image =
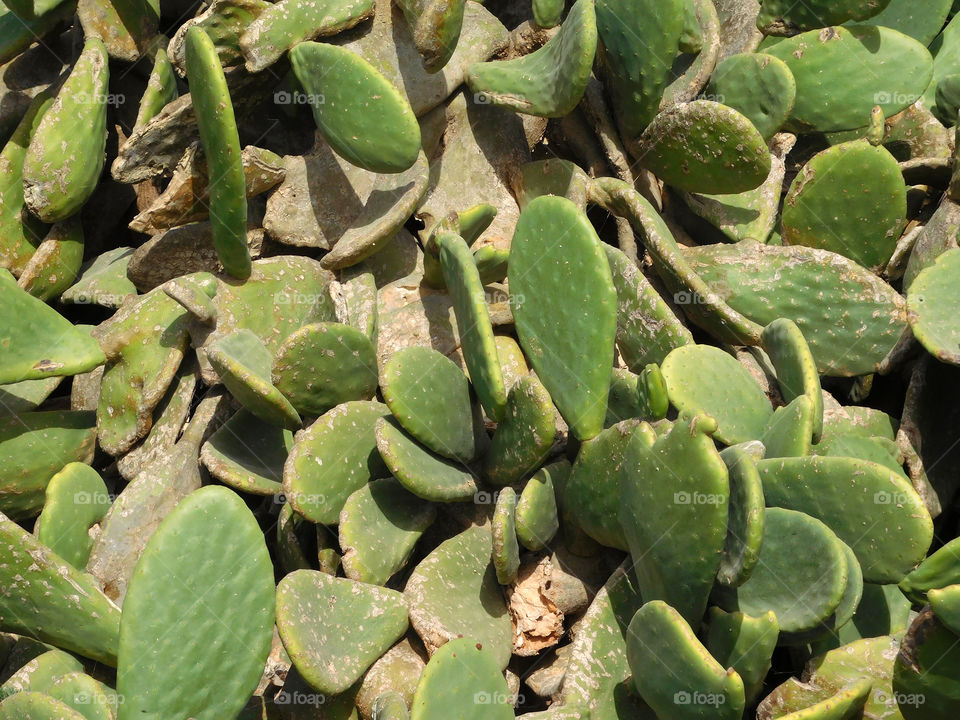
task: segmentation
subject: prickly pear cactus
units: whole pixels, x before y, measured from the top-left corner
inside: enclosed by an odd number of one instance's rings
[[[274,615],[274,586],[272,565],[257,522],[240,497],[226,488],[210,485],[189,495],[170,513],[151,538],[136,567],[124,601],[118,653],[117,693],[124,698],[117,720],[128,720],[147,716],[211,718],[232,717],[238,713],[256,687],[270,648]],[[180,681],[183,662],[200,670],[206,681],[186,689]],[[180,628],[183,634],[170,634],[170,627]],[[229,626],[229,633],[216,629]]]

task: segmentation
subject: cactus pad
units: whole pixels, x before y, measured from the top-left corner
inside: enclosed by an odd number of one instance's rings
[[[562,24],[559,32],[537,51],[516,59],[478,63],[468,68],[467,81],[471,90],[486,101],[527,114],[545,117],[561,117],[574,109],[585,91],[590,75],[597,46],[597,27],[594,0],[577,0]]]
[[[320,415],[342,402],[353,400],[368,400],[374,395],[377,384],[377,367],[375,350],[368,336],[356,328],[338,323],[318,323],[304,326],[287,337],[279,348],[273,361],[272,382],[299,412],[309,415]]]
[[[282,491],[281,483],[284,465],[294,441],[290,430],[266,424],[247,410],[241,409],[219,428],[202,447],[200,457],[203,464],[214,478],[226,485],[239,491],[263,495],[272,495]]]
[[[537,471],[526,483],[517,502],[515,517],[516,531],[520,544],[527,549],[535,551],[543,549],[553,538],[559,527],[559,523],[553,476],[558,470],[558,463],[569,471],[569,465],[565,460],[545,466]]]
[[[383,367],[380,380],[381,389],[385,402],[401,426],[427,448],[447,458],[470,462],[476,454],[469,383],[465,375],[455,363],[438,351],[423,347],[407,347],[394,354]]]
[[[738,111],[750,120],[764,138],[769,139],[782,127],[789,117],[794,105],[797,90],[796,83],[788,66],[781,59],[762,53],[743,53],[730,56],[719,63],[711,76],[707,90],[708,96]]]
[[[803,335],[796,323],[786,318],[777,318],[764,329],[761,339],[763,349],[773,363],[781,396],[787,404],[800,395],[806,396],[811,404],[813,423],[813,442],[819,442],[823,432],[823,397],[815,360]]]
[[[609,266],[596,233],[585,214],[570,201],[556,196],[544,196],[532,200],[520,216],[511,248],[509,275],[512,307],[519,339],[534,369],[575,436],[586,441],[598,434],[603,427],[616,331],[616,297]],[[561,314],[555,309],[561,306],[571,307],[571,312]]]
[[[333,149],[351,163],[372,172],[387,173],[400,173],[413,165],[420,151],[420,130],[408,101],[395,86],[366,60],[348,49],[328,44],[305,42],[294,47],[288,55],[294,72],[311,100],[310,105],[318,128]]]
[[[283,577],[277,588],[277,626],[285,647],[298,671],[311,686],[326,694],[335,695],[343,692],[359,679],[369,666],[403,635],[408,625],[406,601],[398,592],[310,570],[300,570]]]
[[[776,614],[771,610],[756,617],[737,612],[727,613],[716,607],[709,610],[709,624],[706,639],[706,647],[722,667],[732,667],[740,676],[744,683],[745,695],[748,702],[762,689],[764,679],[771,666],[771,659],[779,637],[779,625]]]
[[[436,652],[423,672],[411,708],[410,720],[439,720],[450,717],[451,708],[456,708],[457,717],[461,720],[509,720],[514,716],[510,701],[510,693],[497,661],[497,655],[471,635],[453,639]]]
[[[518,481],[539,466],[553,445],[555,433],[555,411],[549,395],[543,386],[535,376],[528,374],[517,381],[510,390],[505,413],[494,434],[484,460],[484,471],[487,478],[495,485],[505,485]]]
[[[384,462],[394,476],[412,493],[427,500],[442,502],[466,501],[472,499],[477,489],[476,481],[472,473],[453,463],[431,453],[406,434],[392,418],[379,418],[376,427],[377,447]]]
[[[907,298],[907,316],[914,334],[927,351],[941,361],[960,365],[960,333],[951,297],[957,286],[957,279],[960,275],[960,250],[954,249],[939,256],[934,264],[921,271],[910,286]]]
[[[373,478],[385,477],[390,473],[378,454],[375,433],[376,422],[389,414],[388,408],[381,403],[369,401],[357,401],[343,404],[325,414],[297,437],[284,466],[283,488],[289,502],[298,513],[311,521],[323,524],[336,524],[347,498]],[[329,452],[339,459],[334,463],[318,463],[317,459]]]
[[[418,539],[433,522],[437,514],[435,507],[410,493],[392,477],[370,481],[352,494],[345,503],[339,517],[339,541],[344,552],[342,563],[346,576],[350,579],[375,585],[385,585],[389,579],[405,565]]]
[[[669,185],[691,192],[710,193],[739,193],[759,187],[766,179],[771,169],[770,155],[763,137],[746,116],[734,109],[712,101],[698,100],[664,111],[656,116],[640,138],[638,153],[647,168]]]
[[[0,720],[86,720],[84,716],[64,703],[48,695],[35,692],[24,692],[13,695],[0,703]]]
[[[89,534],[91,528],[102,520],[112,503],[107,488],[97,471],[84,463],[74,462],[68,464],[51,479],[46,488],[46,499],[43,510],[37,520],[34,530],[37,539],[79,570],[85,570],[93,542]]]
[[[764,536],[765,518],[762,484],[753,459],[741,446],[724,449],[720,454],[728,469],[728,478],[730,489],[729,511],[726,538],[717,577],[720,583],[727,586],[739,586],[748,580],[759,559]]]
[[[124,698],[118,720],[146,717],[190,717],[201,720],[236,716],[256,687],[270,649],[274,614],[274,590],[273,569],[261,530],[240,496],[225,488],[210,485],[190,494],[166,517],[148,543],[136,567],[125,598],[120,634],[117,693]],[[187,663],[203,676],[204,683],[184,687],[180,670]]]
[[[508,585],[516,581],[518,569],[520,564],[518,539],[516,533],[516,514],[517,496],[512,487],[504,487],[498,494],[491,527],[493,546],[493,553],[492,558],[498,581],[502,585]]]

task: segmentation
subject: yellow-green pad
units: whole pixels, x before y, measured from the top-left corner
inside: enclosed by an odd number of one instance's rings
[[[771,610],[756,617],[737,612],[728,613],[714,606],[708,613],[709,623],[705,642],[712,656],[724,667],[732,667],[740,676],[744,683],[745,695],[748,702],[762,689],[763,682],[771,666],[771,659],[779,637],[779,624],[775,613]]]
[[[0,720],[85,720],[84,716],[67,705],[45,694],[34,692],[24,692],[13,695],[0,703]]]
[[[471,90],[486,101],[526,114],[544,117],[561,117],[571,112],[579,102],[587,86],[595,56],[598,38],[594,0],[576,0],[557,34],[535,52],[510,60],[475,63],[468,68],[467,81]]]
[[[714,437],[728,445],[759,439],[773,413],[769,400],[748,370],[732,356],[720,349],[709,345],[686,345],[672,351],[662,363],[661,369],[672,404],[682,412],[706,414],[716,419],[718,426]]]
[[[387,173],[402,172],[413,165],[419,155],[421,140],[420,129],[413,111],[404,95],[369,62],[346,48],[312,42],[304,42],[295,46],[288,55],[295,74],[306,92],[318,128],[332,148],[347,161],[372,172]]]
[[[558,512],[553,479],[558,470],[557,463],[552,463],[540,469],[528,480],[519,497],[516,509],[516,532],[520,543],[529,550],[535,551],[543,549],[553,538],[559,528]],[[560,462],[569,473],[569,464],[565,460]]]
[[[380,385],[384,400],[396,419],[405,430],[429,449],[447,458],[468,462],[474,459],[476,452],[469,382],[463,372],[454,362],[438,351],[425,347],[407,347],[393,354],[381,370]]]
[[[288,399],[298,412],[310,415],[319,415],[341,403],[353,400],[368,400],[375,394],[377,383],[376,352],[368,336],[354,327],[338,323],[316,323],[304,326],[287,337],[278,350],[273,361],[272,380],[276,388]]]
[[[934,263],[920,272],[910,286],[907,298],[907,317],[914,335],[929,352],[942,362],[960,364],[960,323],[957,318],[955,298],[960,276],[960,249],[952,249],[939,256]]]
[[[780,59],[764,53],[740,53],[725,58],[716,66],[706,90],[708,95],[737,110],[751,121],[764,138],[769,139],[779,130],[789,117],[796,98],[796,83],[787,65]]]
[[[105,361],[105,357],[96,341],[83,329],[75,326],[45,303],[21,289],[9,271],[0,268],[0,384],[59,376],[67,376],[90,371]]]
[[[278,585],[276,607],[277,627],[284,646],[297,670],[310,685],[325,694],[336,695],[345,691],[406,632],[408,625],[406,599],[399,592],[311,570],[299,570],[284,577]]]
[[[84,571],[94,542],[88,533],[94,525],[102,520],[110,506],[111,500],[107,487],[97,471],[85,463],[73,462],[68,464],[52,478],[46,488],[46,500],[42,511],[35,524],[34,532],[40,542],[44,544],[77,569]]]
[[[292,430],[300,428],[301,420],[296,410],[289,401],[271,382],[271,367],[272,359],[269,352],[251,330],[241,329],[224,336],[207,347],[207,357],[229,391],[245,408],[269,424]]]
[[[519,545],[516,533],[516,512],[517,496],[515,490],[508,486],[499,491],[491,525],[493,545],[493,553],[492,557],[498,581],[502,585],[508,585],[516,580],[520,563],[519,554]]]
[[[765,327],[761,336],[762,347],[772,362],[776,373],[778,386],[784,401],[788,404],[801,394],[807,396],[811,404],[813,423],[813,442],[819,442],[823,432],[823,397],[815,359],[803,334],[795,322],[787,318],[778,318]]]
[[[707,718],[718,720],[740,720],[745,702],[743,681],[734,669],[723,669],[701,643],[685,620],[674,608],[661,600],[651,600],[636,612],[627,629],[627,659],[633,675],[633,684],[639,694],[661,718],[684,720]]]
[[[0,595],[0,629],[34,638],[112,666],[116,665],[119,628],[121,619],[119,609],[102,593],[93,577],[75,569],[9,519],[0,514],[0,585],[5,589]]]
[[[511,293],[510,300],[519,340],[534,369],[575,436],[581,440],[589,440],[603,430],[617,324],[617,300],[609,265],[596,232],[584,213],[572,201],[556,196],[542,196],[531,201],[521,215],[513,238],[508,275]]]
[[[801,457],[810,454],[814,423],[814,412],[807,396],[803,395],[796,398],[787,405],[776,409],[759,439],[766,449],[764,457],[768,459],[783,457]]]
[[[439,457],[422,447],[402,430],[393,418],[379,418],[376,427],[377,447],[384,463],[407,490],[424,499],[439,502],[471,501],[478,489],[475,478],[468,468],[460,463],[454,463]]]
[[[411,707],[410,720],[446,720],[454,713],[458,720],[511,720],[514,716],[506,680],[500,670],[494,653],[483,645],[473,633],[466,636],[451,640],[435,653],[422,673]]]
[[[271,646],[274,618],[274,571],[260,526],[242,499],[227,487],[207,486],[188,495],[162,522],[147,545],[135,569],[125,597],[120,633],[117,693],[125,699],[119,708],[118,720],[138,720],[146,717],[215,720],[236,716],[256,688]],[[182,667],[191,666],[203,682],[183,684]]]
[[[283,468],[283,490],[289,502],[298,514],[315,523],[330,525],[337,523],[347,498],[372,479],[386,477],[390,472],[378,453],[375,429],[378,420],[389,416],[389,409],[381,403],[370,401],[357,401],[343,404],[325,414],[297,437]],[[317,459],[325,457],[329,454],[337,461],[318,463]]]
[[[960,634],[960,585],[955,584],[943,588],[931,589],[928,593],[928,599],[932,610],[946,627],[956,634]]]
[[[394,478],[384,478],[369,482],[351,494],[345,503],[339,517],[339,540],[343,553],[342,563],[346,576],[351,579],[376,585],[385,585],[394,574],[404,567],[417,541],[437,517],[436,507],[409,492]]]

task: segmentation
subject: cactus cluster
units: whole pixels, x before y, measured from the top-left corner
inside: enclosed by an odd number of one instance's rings
[[[0,0],[0,720],[955,720],[960,705],[960,2],[928,0]]]

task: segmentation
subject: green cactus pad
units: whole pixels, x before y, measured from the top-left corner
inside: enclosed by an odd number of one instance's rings
[[[366,19],[373,13],[374,0],[323,0],[319,2],[308,0],[282,0],[263,10],[252,23],[248,25],[239,39],[239,46],[246,60],[246,69],[251,72],[260,72],[281,58],[284,53],[299,42],[335,34],[356,25]]]
[[[291,67],[312,101],[310,105],[319,130],[335,152],[353,164],[372,172],[387,173],[400,173],[413,165],[420,151],[421,136],[415,115],[407,100],[387,78],[365,59],[344,47],[303,41],[289,52]]]
[[[835,612],[830,628],[834,633],[849,622],[853,617],[862,599],[864,584],[861,569],[855,555],[850,547],[841,541],[846,560],[847,574],[847,584],[842,599]]]
[[[575,436],[587,441],[603,429],[616,331],[616,294],[607,260],[596,232],[584,213],[570,201],[556,196],[544,196],[532,200],[521,214],[511,246],[509,277],[512,308],[519,340],[534,369]],[[570,312],[557,312],[558,307],[571,308]]]
[[[535,551],[543,549],[554,537],[559,527],[558,513],[553,478],[558,470],[558,463],[569,472],[569,464],[565,460],[545,466],[537,471],[525,484],[517,502],[515,517],[516,533],[520,544],[528,550]]]
[[[460,464],[455,464],[437,456],[421,446],[401,429],[398,423],[392,418],[377,419],[376,432],[377,447],[384,463],[405,488],[419,497],[436,502],[454,502],[471,500],[478,489],[474,476]]]
[[[939,620],[949,629],[956,634],[960,634],[960,585],[952,585],[942,588],[936,588],[929,591],[927,596],[932,610]]]
[[[467,634],[491,653],[498,668],[505,668],[510,658],[513,645],[512,624],[491,562],[492,538],[489,530],[481,527],[472,527],[442,543],[420,562],[408,579],[404,592],[409,602],[411,624],[431,652],[458,636]]]
[[[116,694],[111,690],[92,677],[81,672],[77,672],[64,675],[43,691],[49,696],[78,712],[87,720],[114,720],[115,714],[118,704]]]
[[[714,606],[709,612],[709,623],[706,638],[706,647],[721,666],[733,668],[740,676],[744,684],[746,701],[750,702],[762,689],[764,679],[771,666],[771,658],[779,638],[779,625],[776,614],[771,610],[756,616],[748,615],[740,612],[728,613]]]
[[[629,260],[625,254],[609,245],[604,244],[603,249],[606,254],[617,296],[618,307],[616,345],[628,368],[638,374],[648,363],[661,363],[671,350],[693,342],[691,334],[645,277],[638,266]]]
[[[683,416],[665,435],[650,443],[648,433],[634,432],[625,456],[619,516],[634,562],[640,590],[645,600],[665,600],[692,622],[698,621],[705,611],[708,596],[719,569],[727,532],[729,487],[727,467],[715,448],[712,436],[718,425],[712,418],[701,416],[691,418]],[[662,481],[665,475],[671,482]]]
[[[389,415],[388,407],[378,402],[368,401],[357,401],[343,404],[325,414],[297,436],[284,466],[283,479],[283,490],[293,508],[302,516],[314,522],[329,525],[336,524],[348,497],[371,480],[388,476],[390,472],[377,451],[375,428],[378,420]],[[316,458],[325,457],[329,452],[338,462],[318,463]]]
[[[43,645],[36,643],[42,652],[23,664],[0,685],[0,700],[17,692],[44,692],[59,679],[67,675],[83,671],[83,665],[79,660],[69,653],[59,650],[42,651]],[[16,657],[10,657],[11,665],[15,665]]]
[[[186,315],[182,307],[158,288],[145,295],[138,297],[125,305],[93,333],[108,356],[109,361],[103,374],[97,408],[98,441],[102,449],[113,455],[118,455],[130,449],[136,441],[145,436],[151,427],[153,411],[162,400],[173,380],[185,353],[188,342]]]
[[[89,198],[96,187],[104,164],[107,129],[107,101],[109,70],[105,45],[97,38],[87,38],[81,54],[69,76],[58,92],[56,98],[44,114],[31,138],[23,166],[24,201],[31,212],[45,222],[59,222],[75,214]]]
[[[272,359],[269,352],[251,330],[241,329],[220,338],[207,347],[207,357],[229,391],[245,408],[267,423],[291,430],[299,428],[302,422],[295,408],[271,381],[271,369]]]
[[[398,592],[310,570],[299,570],[284,577],[277,587],[277,626],[285,647],[298,671],[311,686],[326,694],[335,695],[343,692],[359,679],[371,664],[384,653],[405,633],[408,626],[407,608],[404,596]]]
[[[5,516],[0,515],[0,579],[5,590],[0,597],[0,628],[42,641],[116,667],[120,611],[101,591],[92,577],[75,569]]]
[[[737,589],[718,588],[714,595],[716,603],[727,611],[738,611],[757,616],[772,610],[776,615],[782,633],[801,634],[825,627],[840,604],[847,586],[848,572],[842,543],[830,529],[817,519],[800,512],[773,507],[766,510],[764,535],[758,563],[749,579]],[[798,557],[798,548],[803,548],[802,557]]]
[[[242,165],[240,144],[233,106],[219,57],[213,42],[203,28],[195,24],[187,30],[185,38],[186,67],[201,141],[209,168],[209,173],[216,181],[209,184],[209,202],[214,244],[218,258],[227,273],[241,280],[247,279],[251,273],[251,260],[246,238],[247,205],[246,198],[246,183]]]
[[[902,468],[904,458],[897,444],[893,441],[880,437],[865,437],[854,435],[832,434],[811,448],[811,454],[824,456],[857,458],[880,464],[903,476],[907,477]]]
[[[566,3],[562,0],[532,0],[532,9],[534,21],[539,27],[546,28],[552,28],[559,24],[562,18]]]
[[[767,34],[792,34],[799,30],[809,30],[823,28],[829,25],[840,24],[850,20],[860,21],[869,19],[885,9],[891,0],[816,0],[812,0],[799,4],[786,0],[764,0],[756,25]],[[770,32],[775,29],[781,32]]]
[[[765,327],[761,337],[762,347],[773,364],[782,398],[787,404],[803,394],[810,400],[813,420],[813,443],[819,442],[823,432],[823,397],[816,362],[802,332],[792,320],[785,318],[778,318]]]
[[[862,710],[871,691],[872,683],[871,679],[864,678],[838,690],[827,698],[796,711],[785,714],[779,716],[780,720],[841,720],[845,718],[856,717]]]
[[[96,438],[93,413],[85,411],[43,411],[22,413],[0,419],[0,462],[5,469],[4,478],[0,485],[0,512],[18,520],[35,516],[45,504],[45,491],[52,478],[63,468],[73,462],[89,463],[93,460]]]
[[[17,283],[33,296],[45,301],[57,298],[62,292],[71,286],[82,264],[84,245],[83,229],[78,216],[53,225],[30,259],[23,268]]]
[[[8,271],[0,269],[0,328],[0,346],[2,350],[0,354],[0,385],[27,380],[72,375],[89,371],[104,363],[105,357],[97,343],[82,327],[76,327],[45,303],[21,289]]]
[[[776,409],[759,439],[766,449],[764,457],[768,459],[786,457],[802,457],[811,453],[811,444],[814,426],[814,412],[807,396],[799,396],[785,406]]]
[[[560,487],[562,504],[574,516],[576,525],[594,540],[603,545],[623,550],[628,550],[627,540],[618,517],[618,509],[621,504],[620,492],[621,480],[627,460],[628,447],[634,434],[644,434],[652,443],[652,432],[636,418],[622,421],[604,430],[595,437],[581,445],[569,476]]]
[[[60,296],[63,303],[95,304],[107,307],[120,307],[127,296],[136,293],[136,288],[127,276],[127,266],[134,249],[126,247],[120,247],[102,253],[83,267],[75,283]]]
[[[374,702],[371,712],[371,720],[409,720],[409,714],[406,701],[402,695],[394,691],[388,691],[382,695],[378,696]]]
[[[485,645],[476,634],[471,633],[466,636],[450,640],[433,655],[422,674],[411,707],[410,720],[441,720],[449,717],[453,707],[459,720],[509,720],[514,717],[507,683],[500,670],[496,653]]]
[[[360,272],[338,284],[337,305],[338,316],[344,323],[361,331],[376,346],[378,335],[378,306],[377,297],[378,291],[376,280],[371,272]],[[331,286],[331,295],[335,291]]]
[[[474,388],[482,405],[489,416],[497,422],[503,418],[507,402],[507,391],[503,380],[481,278],[473,257],[464,239],[452,233],[441,233],[435,238],[444,279],[449,290],[457,321],[457,327],[465,362]]]
[[[657,113],[670,79],[670,70],[677,55],[684,25],[685,0],[669,0],[665,2],[654,0],[597,0],[596,15],[600,43],[599,56],[606,83],[610,87],[619,128],[628,142],[641,134]]]
[[[703,193],[740,193],[759,187],[766,179],[771,169],[770,153],[762,136],[749,119],[734,109],[713,101],[699,100],[676,106],[657,115],[644,132],[639,141],[638,157],[642,157],[645,166],[666,183],[681,190]]]
[[[89,533],[90,529],[101,521],[109,508],[111,501],[107,487],[97,471],[83,463],[73,461],[52,477],[46,488],[46,500],[42,511],[35,524],[34,532],[38,540],[80,571],[85,569],[94,542]]]
[[[505,413],[494,434],[484,460],[484,473],[491,483],[502,486],[518,481],[537,468],[546,456],[553,444],[556,431],[555,424],[555,411],[550,397],[546,390],[535,376],[528,374],[517,381],[510,390]]]
[[[668,717],[680,720],[709,717],[719,720],[738,720],[743,713],[745,701],[743,681],[734,669],[724,670],[703,646],[680,613],[662,600],[650,600],[634,615],[627,632],[627,657],[633,676],[633,686],[659,717]],[[705,706],[710,715],[704,715]]]
[[[425,347],[407,347],[395,353],[383,367],[380,380],[381,389],[385,402],[401,426],[417,440],[431,450],[447,458],[468,462],[474,459],[476,453],[469,383],[463,372],[454,362],[438,351]]]
[[[960,364],[960,331],[952,298],[957,286],[957,279],[960,275],[960,250],[952,249],[939,256],[933,265],[927,267],[918,274],[910,286],[907,298],[907,317],[914,335],[931,354],[942,362]]]
[[[449,61],[456,49],[462,27],[466,0],[402,0],[399,4],[404,13],[410,28],[413,40],[428,72],[434,73],[442,69]]]
[[[780,59],[764,53],[743,53],[730,56],[721,61],[712,74],[706,90],[708,96],[736,110],[749,119],[764,138],[769,139],[781,128],[790,116],[796,97],[796,83],[788,66]]]
[[[866,25],[857,25],[849,27],[828,27],[803,33],[774,44],[763,51],[787,63],[796,81],[797,97],[790,121],[797,126],[823,132],[861,128],[868,124],[872,108],[879,104],[885,117],[890,117],[911,105],[923,94],[931,80],[933,69],[932,58],[926,48],[915,40],[891,29]],[[850,73],[843,70],[852,67],[860,67],[860,72]],[[891,86],[891,77],[896,77],[895,87]]]
[[[287,337],[281,345],[273,359],[272,380],[274,385],[301,414],[320,415],[339,404],[351,400],[368,400],[375,394],[377,383],[377,366],[375,350],[368,336],[354,327],[338,323],[318,323],[304,326]]]
[[[625,419],[646,417],[645,408],[640,395],[639,384],[640,377],[625,369],[613,368],[608,396],[607,409],[605,420],[605,429]]]
[[[741,585],[748,580],[759,559],[765,530],[765,516],[762,484],[753,459],[742,447],[730,447],[719,453],[727,467],[730,495],[726,538],[717,577],[721,584],[734,587]]]
[[[932,538],[932,521],[921,499],[907,480],[887,468],[870,462],[853,459],[811,456],[804,458],[789,458],[762,460],[757,463],[763,484],[767,505],[805,512],[822,521],[853,549],[862,568],[864,580],[868,582],[898,582],[923,559]],[[872,518],[867,528],[863,524],[863,517]]]
[[[921,8],[915,5],[909,0],[890,0],[884,10],[861,22],[868,24],[891,28],[916,39],[925,46],[929,46],[944,26],[951,11],[953,0],[931,0]]]
[[[176,74],[166,49],[165,38],[159,38],[158,46],[154,52],[154,63],[145,89],[139,103],[137,116],[133,128],[139,128],[158,115],[166,105],[176,99],[179,94]]]
[[[779,247],[746,241],[733,245],[709,245],[687,252],[686,258],[715,294],[735,310],[764,325],[782,317],[793,320],[806,338],[820,373],[835,376],[851,376],[874,372],[898,342],[906,327],[905,301],[896,291],[865,269],[845,258],[830,252],[801,246]],[[842,326],[837,326],[836,317],[846,318]]]
[[[508,486],[498,492],[491,527],[493,547],[492,558],[498,581],[502,585],[508,585],[516,581],[518,569],[520,564],[518,539],[516,532],[516,515],[517,495],[513,488]]]
[[[263,535],[252,513],[237,494],[220,486],[207,486],[190,494],[164,520],[149,541],[133,573],[125,599],[120,631],[117,692],[125,701],[120,705],[118,720],[148,717],[188,717],[203,720],[236,716],[256,687],[270,650],[274,615],[274,590],[273,569]],[[183,685],[181,668],[191,666],[205,681],[187,686]]]
[[[813,157],[795,178],[785,199],[782,220],[782,237],[785,245],[802,245],[833,251],[877,272],[887,264],[905,225],[907,208],[906,189],[897,161],[885,148],[873,146],[865,139],[832,146]]]
[[[925,604],[927,592],[932,589],[941,588],[960,583],[960,539],[955,538],[928,556],[900,582],[899,587],[905,595],[918,604]]]
[[[715,347],[706,345],[687,345],[671,352],[663,362],[661,368],[671,402],[682,412],[706,414],[716,418],[718,425],[715,437],[727,445],[759,439],[773,413],[769,400],[748,370],[729,354]]]
[[[0,234],[0,265],[18,276],[46,233],[46,225],[25,209],[23,194],[22,169],[30,140],[46,111],[53,102],[52,92],[48,91],[39,95],[30,103],[0,154]],[[14,17],[14,22],[22,23],[9,12],[0,20]]]
[[[375,585],[385,585],[389,579],[405,565],[418,539],[435,520],[437,512],[434,506],[411,494],[392,477],[371,481],[351,494],[345,503],[339,517],[339,541],[344,553],[342,562],[345,574],[350,579]]]
[[[561,117],[571,112],[580,101],[589,80],[597,46],[597,27],[594,0],[577,0],[560,27],[560,31],[541,48],[524,56],[510,60],[475,63],[468,68],[467,81],[471,90],[488,102],[526,114],[544,117]]]
[[[915,618],[902,643],[894,665],[892,690],[899,699],[898,707],[905,720],[947,720],[955,716],[960,706],[957,693],[957,678],[960,665],[960,646],[957,642],[957,636],[942,624],[930,610],[924,610]]]
[[[293,444],[293,436],[291,431],[265,423],[247,410],[240,409],[205,442],[201,449],[200,459],[212,476],[222,483],[238,491],[261,495],[272,495],[282,492],[283,468]]]
[[[35,692],[24,692],[13,695],[0,703],[0,720],[86,720],[84,716],[64,703],[48,695]]]

